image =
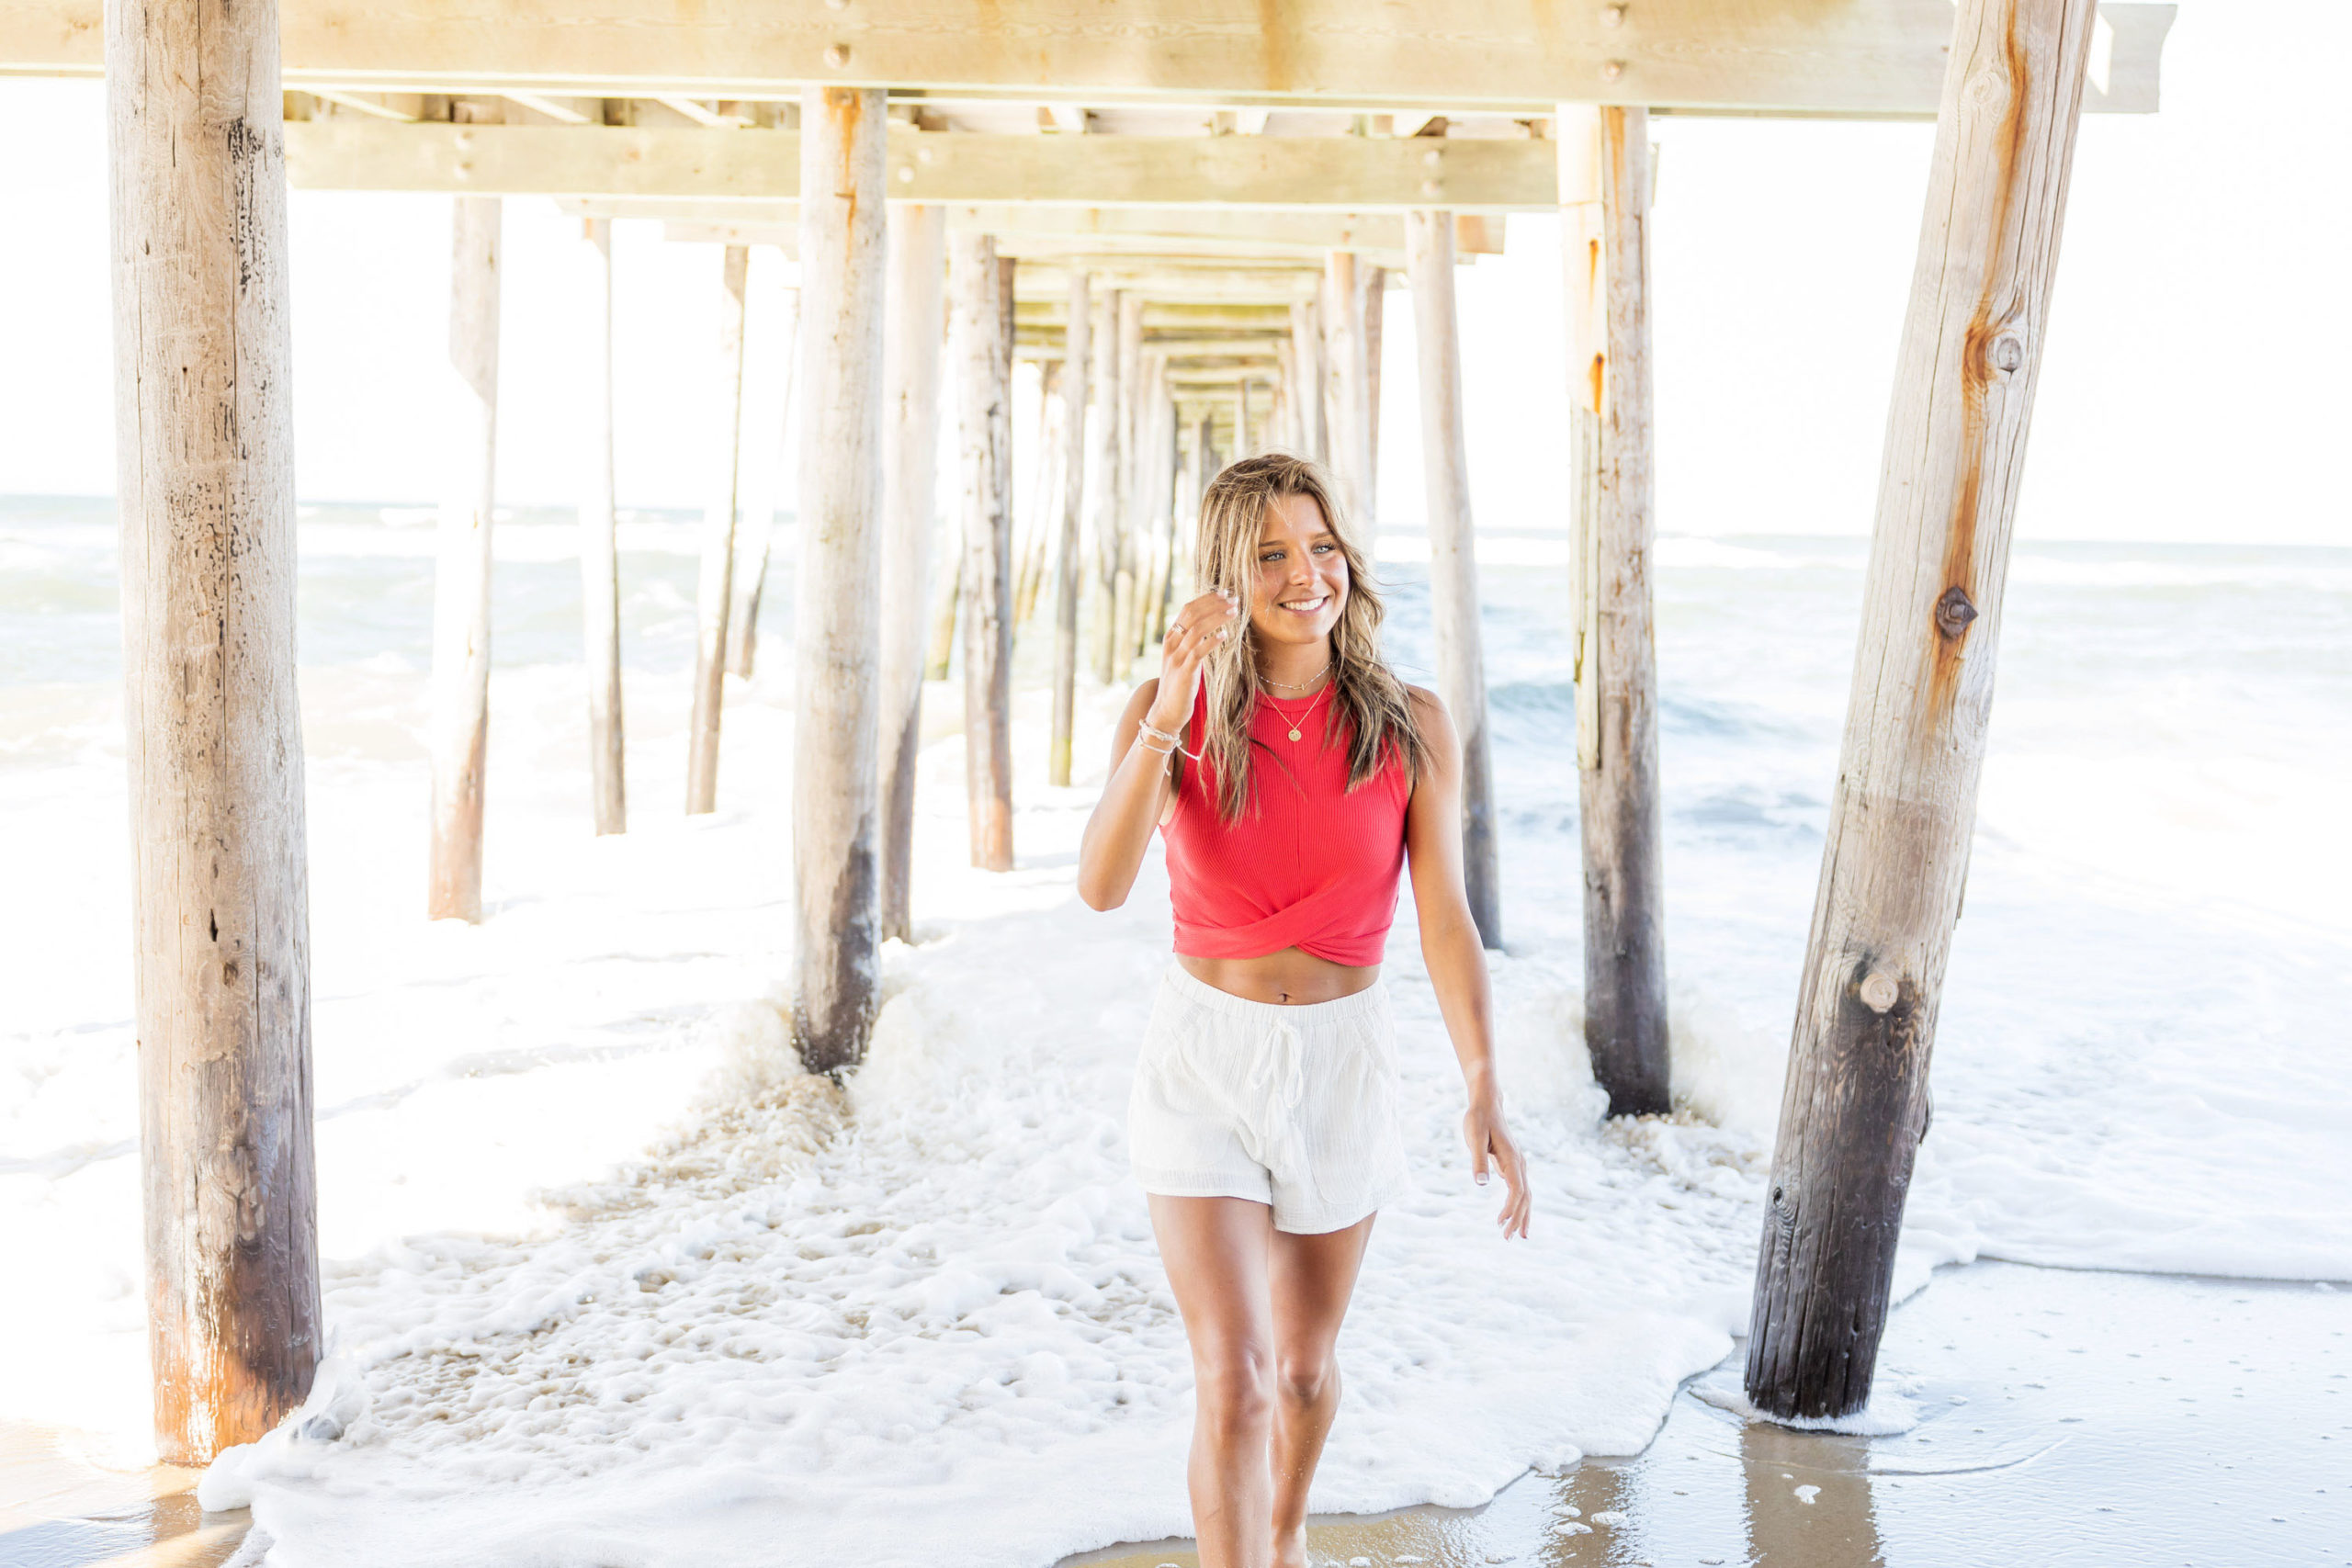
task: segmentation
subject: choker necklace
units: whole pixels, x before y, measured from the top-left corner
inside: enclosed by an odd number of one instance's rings
[[[1304,691],[1330,671],[1332,666],[1329,661],[1305,682],[1291,683],[1277,681],[1260,674],[1259,679],[1263,684],[1293,691]]]

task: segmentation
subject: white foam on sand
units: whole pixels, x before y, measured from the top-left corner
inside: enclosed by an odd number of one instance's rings
[[[280,1439],[215,1466],[214,1501],[250,1497],[277,1563],[705,1562],[754,1552],[777,1562],[933,1562],[950,1540],[958,1563],[1034,1564],[1087,1547],[1187,1530],[1182,1468],[1191,1415],[1189,1357],[1140,1198],[1125,1173],[1123,1114],[1130,1062],[1167,950],[1164,891],[1155,862],[1127,910],[1099,917],[1070,899],[940,926],[914,949],[893,945],[871,1056],[844,1096],[791,1068],[773,1003],[740,1009],[725,1088],[651,1160],[556,1197],[561,1224],[522,1243],[422,1237],[333,1270],[328,1299],[340,1352],[365,1371],[368,1406],[338,1442]],[[1474,1187],[1460,1137],[1461,1082],[1406,928],[1392,952],[1417,1191],[1383,1215],[1343,1342],[1346,1404],[1314,1496],[1327,1511],[1481,1503],[1527,1468],[1643,1447],[1680,1380],[1722,1358],[1743,1320],[1763,1153],[1754,1137],[1689,1119],[1605,1127],[1575,1032],[1575,994],[1545,963],[1503,959],[1496,969],[1502,1058],[1543,1206],[1531,1241],[1502,1243],[1492,1225],[1501,1190]],[[1029,853],[1060,860],[1081,816],[1072,795],[1024,811],[1018,826]]]

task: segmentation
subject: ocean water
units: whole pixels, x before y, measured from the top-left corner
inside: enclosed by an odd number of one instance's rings
[[[1169,936],[1156,856],[1122,911],[1085,911],[1069,882],[1118,691],[1083,694],[1078,786],[1043,787],[1045,636],[1024,633],[1016,660],[1017,871],[993,877],[966,866],[956,686],[928,690],[918,821],[917,942],[890,945],[874,1055],[844,1097],[795,1075],[781,1042],[779,976],[788,972],[790,530],[779,532],[756,677],[730,687],[718,814],[681,816],[695,520],[636,514],[623,526],[631,832],[590,838],[570,519],[522,510],[498,532],[487,906],[479,929],[422,920],[431,519],[424,510],[320,505],[302,513],[300,641],[309,771],[321,1208],[338,1442],[275,1438],[214,1467],[209,1501],[251,1501],[276,1562],[712,1561],[754,1550],[786,1562],[1017,1562],[1181,1529],[1190,1371],[1121,1144],[1125,1074]],[[2351,976],[2352,550],[2041,545],[2016,551],[1978,834],[1936,1046],[1936,1112],[1908,1211],[1901,1288],[1969,1258],[2308,1280],[2352,1280]],[[1662,539],[1657,571],[1677,1119],[1606,1125],[1578,1043],[1577,810],[1562,540],[1500,529],[1480,546],[1505,872],[1498,1051],[1539,1195],[1532,1240],[1500,1244],[1458,1145],[1459,1089],[1405,908],[1390,949],[1419,1190],[1383,1219],[1342,1348],[1349,1400],[1317,1487],[1318,1509],[1477,1503],[1523,1471],[1645,1444],[1679,1381],[1720,1360],[1743,1331],[1769,1143],[1846,699],[1865,545],[1829,538]],[[0,497],[0,805],[12,827],[0,939],[15,956],[0,1027],[0,1241],[43,1266],[0,1294],[0,1336],[48,1352],[0,1359],[0,1414],[68,1425],[99,1453],[141,1456],[145,1401],[112,515],[105,502]],[[1423,547],[1394,536],[1380,542],[1392,658],[1410,679],[1430,671]]]

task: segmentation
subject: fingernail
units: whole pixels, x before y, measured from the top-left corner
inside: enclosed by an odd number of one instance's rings
[[[1475,1179],[1478,1185],[1486,1185],[1487,1181],[1487,1177],[1482,1173],[1476,1175]]]

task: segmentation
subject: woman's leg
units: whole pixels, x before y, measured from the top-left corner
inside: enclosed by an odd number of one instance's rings
[[[1187,1331],[1196,1376],[1196,1420],[1187,1475],[1202,1568],[1268,1568],[1273,1489],[1270,1453],[1274,1420],[1275,1346],[1269,1288],[1270,1256],[1275,1239],[1268,1204],[1230,1198],[1178,1198],[1151,1195],[1148,1200],[1158,1243]]]
[[[1340,1401],[1341,1385],[1333,1351],[1373,1226],[1373,1215],[1344,1230],[1320,1235],[1273,1234],[1269,1280],[1275,1352],[1274,1494],[1271,1509],[1275,1563],[1281,1568],[1304,1568],[1307,1562],[1304,1538],[1309,1486]]]

